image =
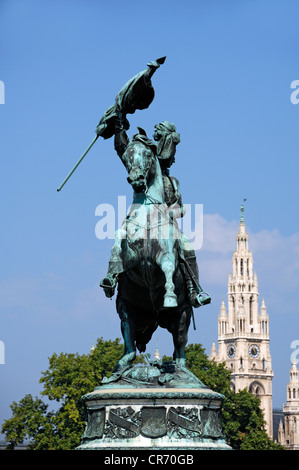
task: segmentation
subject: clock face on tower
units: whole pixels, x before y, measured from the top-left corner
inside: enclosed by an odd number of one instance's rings
[[[257,358],[259,355],[259,347],[257,345],[253,344],[249,347],[249,353],[252,358]]]
[[[227,349],[227,354],[229,358],[233,358],[235,355],[235,346],[232,344],[230,344]]]

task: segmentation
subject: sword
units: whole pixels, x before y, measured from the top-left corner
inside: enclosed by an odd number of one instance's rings
[[[92,141],[88,147],[78,161],[70,172],[67,176],[63,182],[57,190],[58,192],[60,191],[71,176],[82,161],[88,152],[94,144],[98,138],[99,136],[99,134],[97,134]]]

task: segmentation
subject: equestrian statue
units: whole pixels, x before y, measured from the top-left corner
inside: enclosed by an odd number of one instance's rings
[[[188,339],[188,332],[194,309],[211,302],[211,298],[200,286],[198,268],[195,253],[191,243],[179,229],[177,219],[183,217],[185,212],[178,180],[170,174],[170,169],[175,161],[176,148],[181,139],[174,124],[164,120],[154,126],[153,140],[148,137],[146,131],[138,126],[136,134],[130,140],[126,132],[130,126],[127,115],[148,107],[154,98],[154,90],[151,80],[154,73],[165,61],[165,56],[147,64],[147,68],[128,81],[115,98],[115,103],[105,112],[96,129],[96,136],[92,142],[58,190],[62,188],[99,136],[105,139],[114,137],[114,147],[128,174],[127,180],[133,191],[133,200],[125,219],[116,233],[106,276],[99,282],[106,296],[111,299],[117,289],[116,307],[120,318],[122,335],[124,340],[124,355],[117,363],[114,373],[119,375],[130,367],[136,356],[136,351],[145,352],[147,344],[158,327],[166,328],[172,335],[174,347],[173,359],[178,366],[185,367],[185,349]]]

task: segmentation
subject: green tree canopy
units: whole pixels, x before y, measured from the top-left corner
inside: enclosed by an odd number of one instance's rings
[[[12,449],[25,441],[29,441],[28,448],[38,450],[68,450],[76,448],[79,444],[84,428],[84,417],[80,399],[85,394],[93,390],[99,383],[104,376],[110,376],[118,360],[123,356],[123,345],[119,339],[106,341],[100,338],[91,354],[53,354],[49,359],[49,368],[41,374],[40,382],[44,385],[40,396],[46,398],[48,402],[55,401],[58,406],[56,411],[48,411],[49,403],[45,403],[41,398],[26,395],[19,403],[13,402],[11,406],[12,416],[3,423],[2,430],[7,442],[7,448]],[[272,442],[266,434],[263,414],[260,408],[260,401],[245,390],[235,393],[230,390],[230,372],[226,369],[224,364],[218,364],[209,360],[204,350],[200,344],[191,344],[186,347],[187,368],[211,389],[222,394],[226,397],[223,408],[223,424],[228,444],[235,449],[245,450],[256,449],[276,449],[281,447]],[[136,362],[144,362],[143,355]]]
[[[60,406],[56,412],[48,412],[48,405],[38,398],[34,398],[30,395],[26,395],[20,402],[11,404],[12,417],[4,422],[2,429],[8,443],[8,448],[12,449],[26,440],[30,440],[29,448],[37,450],[66,450],[73,449],[79,445],[84,428],[84,421],[83,410],[80,403],[81,396],[95,388],[103,377],[111,374],[118,360],[122,357],[123,349],[120,339],[105,341],[101,337],[97,342],[96,346],[92,353],[83,355],[62,353],[58,355],[54,353],[49,359],[49,368],[41,374],[40,382],[43,386],[42,396],[47,397],[48,401],[55,400]]]

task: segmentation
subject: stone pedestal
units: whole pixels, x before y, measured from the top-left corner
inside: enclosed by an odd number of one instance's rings
[[[92,392],[82,397],[86,413],[86,427],[78,450],[202,450],[230,450],[223,434],[221,421],[221,408],[224,400],[223,396],[210,390],[185,368],[177,368],[174,364],[156,366],[131,368],[119,377],[115,377],[103,383]]]

